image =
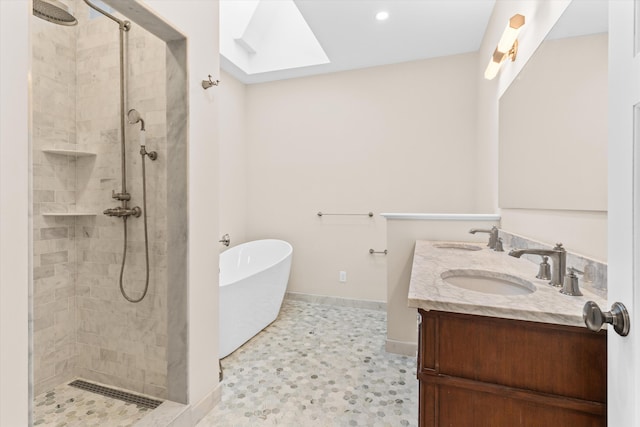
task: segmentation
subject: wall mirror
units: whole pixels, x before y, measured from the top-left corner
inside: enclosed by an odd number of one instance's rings
[[[608,10],[607,2],[602,0],[574,0],[501,98],[499,104],[499,207],[506,208],[601,211],[607,211],[607,124]]]

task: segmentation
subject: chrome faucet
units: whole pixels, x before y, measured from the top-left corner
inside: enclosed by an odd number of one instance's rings
[[[553,262],[552,264],[551,279],[550,284],[555,287],[562,287],[566,272],[566,250],[563,248],[562,243],[557,243],[555,247],[549,250],[545,249],[512,249],[508,255],[518,258],[525,254],[530,254],[544,256],[550,256]]]
[[[496,247],[498,240],[498,229],[495,225],[490,229],[478,229],[474,228],[470,230],[469,231],[470,234],[475,234],[478,232],[484,233],[488,233],[490,235],[489,237],[489,241],[487,245],[490,249],[496,249]]]

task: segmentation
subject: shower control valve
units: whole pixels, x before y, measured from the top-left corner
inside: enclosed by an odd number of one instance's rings
[[[128,201],[131,199],[131,195],[130,194],[125,192],[121,193],[116,193],[115,190],[112,190],[112,198],[117,200],[124,201]]]
[[[140,207],[136,206],[137,207],[129,208],[118,207],[114,208],[109,208],[103,211],[104,214],[108,216],[123,217],[125,218],[131,216],[139,217],[141,215],[142,211]]]

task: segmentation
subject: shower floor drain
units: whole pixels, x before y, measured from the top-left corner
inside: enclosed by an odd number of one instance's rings
[[[95,384],[82,380],[75,380],[68,384],[69,385],[87,391],[102,395],[106,397],[117,399],[125,402],[137,405],[137,406],[151,409],[155,409],[163,402],[161,401],[122,391]]]

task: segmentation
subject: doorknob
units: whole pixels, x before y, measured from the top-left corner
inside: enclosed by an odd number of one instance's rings
[[[615,331],[622,336],[626,336],[629,334],[630,324],[630,320],[628,312],[626,308],[622,303],[616,302],[611,306],[611,311],[607,312],[602,312],[598,305],[594,301],[589,301],[584,305],[583,312],[583,319],[588,329],[595,332],[599,331],[604,323],[608,323],[613,325]]]

